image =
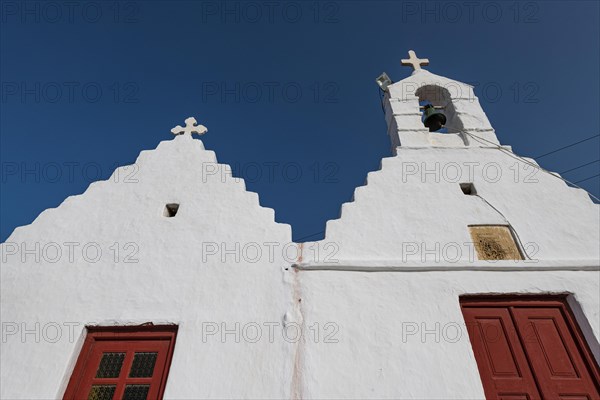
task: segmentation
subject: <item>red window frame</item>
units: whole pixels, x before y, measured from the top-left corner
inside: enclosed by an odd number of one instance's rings
[[[178,326],[172,325],[150,325],[148,326],[106,327],[88,327],[86,338],[65,392],[63,400],[87,399],[92,386],[96,384],[104,384],[117,385],[113,399],[118,400],[122,398],[126,384],[150,384],[150,390],[147,399],[162,399],[172,358]],[[135,352],[158,352],[152,377],[148,378],[132,378],[127,376],[133,361],[133,357]],[[95,378],[101,357],[104,352],[122,352],[126,353],[119,376],[115,378]]]

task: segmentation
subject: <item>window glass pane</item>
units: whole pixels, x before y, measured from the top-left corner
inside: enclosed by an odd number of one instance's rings
[[[112,400],[116,389],[116,385],[93,385],[88,396],[88,400]]]
[[[158,353],[154,352],[139,352],[135,353],[131,369],[128,377],[152,377]]]
[[[123,400],[146,400],[149,391],[150,385],[127,385],[124,393]]]
[[[119,377],[122,365],[125,357],[125,353],[104,353],[100,362],[98,369],[96,373],[96,378],[115,378]]]

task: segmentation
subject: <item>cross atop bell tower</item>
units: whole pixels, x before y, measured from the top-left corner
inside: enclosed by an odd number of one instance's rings
[[[401,62],[402,66],[412,66],[415,71],[418,70],[422,70],[421,65],[425,66],[429,65],[429,59],[419,59],[416,55],[415,51],[411,50],[409,50],[409,59],[402,59]]]

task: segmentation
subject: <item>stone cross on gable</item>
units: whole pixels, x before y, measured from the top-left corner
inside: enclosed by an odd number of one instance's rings
[[[413,50],[409,50],[409,59],[402,59],[400,63],[404,66],[412,66],[415,71],[418,70],[422,70],[421,65],[425,66],[429,65],[429,59],[419,59],[416,55],[416,54]]]
[[[185,120],[186,127],[182,127],[178,125],[170,130],[175,135],[184,135],[189,134],[190,137],[195,133],[199,135],[203,135],[208,131],[206,127],[202,125],[197,125],[197,121],[194,117],[190,117]]]

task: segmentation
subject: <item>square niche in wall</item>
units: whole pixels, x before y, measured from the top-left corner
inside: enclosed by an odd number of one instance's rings
[[[479,260],[523,260],[523,257],[508,226],[498,225],[481,225],[477,226],[468,226],[476,251]]]

